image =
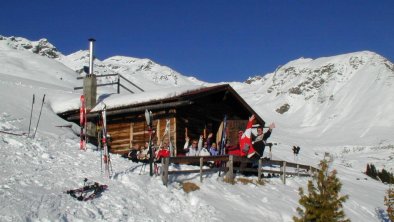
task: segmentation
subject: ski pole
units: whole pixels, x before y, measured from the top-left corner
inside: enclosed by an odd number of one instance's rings
[[[100,161],[101,173],[103,173],[103,150],[100,146]]]
[[[42,100],[42,104],[40,110],[39,116],[36,127],[33,137],[34,140],[37,131],[41,115],[43,106],[45,99],[45,93]]]
[[[29,124],[28,133],[28,138],[30,135],[31,122],[32,118],[33,107],[35,100],[35,94],[33,94],[33,98],[32,102],[31,111]]]

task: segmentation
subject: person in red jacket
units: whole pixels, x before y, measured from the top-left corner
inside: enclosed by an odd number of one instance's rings
[[[168,147],[167,143],[164,143],[156,153],[155,158],[157,162],[161,161],[161,157],[162,158],[170,157],[170,151]]]
[[[256,152],[256,154],[255,152],[256,158],[262,158],[264,153],[265,147],[268,143],[267,144],[267,140],[270,136],[272,132],[272,131],[275,127],[275,123],[271,123],[268,128],[270,128],[264,134],[263,129],[262,125],[257,128],[257,135],[253,135],[252,133],[252,143],[254,148]]]
[[[242,135],[240,139],[240,152],[241,156],[247,156],[248,158],[252,157],[255,153],[255,150],[252,143],[252,129],[253,123],[255,120],[255,116],[253,115],[250,117],[245,130]]]

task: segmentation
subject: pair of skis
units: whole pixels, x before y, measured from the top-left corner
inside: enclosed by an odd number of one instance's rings
[[[38,119],[36,125],[36,127],[32,136],[33,140],[34,139],[37,131],[40,120],[41,115],[44,102],[45,102],[45,96],[46,96],[44,93],[42,100],[42,102],[40,110]],[[30,137],[31,123],[32,121],[33,109],[35,101],[35,94],[33,94],[33,98],[32,102],[30,118],[28,132],[28,137]]]
[[[169,143],[170,155],[171,157],[174,156],[174,149],[173,145],[171,141],[171,130],[170,119],[166,119],[166,125],[165,130],[163,134],[162,140],[160,142],[159,148],[161,147],[166,136],[168,136]]]
[[[150,172],[150,176],[153,176],[154,174],[153,164],[154,160],[154,151],[152,146],[153,128],[153,119],[152,112],[146,109],[145,112],[145,117],[148,128],[149,138],[149,144],[148,142],[149,152],[150,157],[149,160]]]
[[[103,127],[102,128],[102,139],[101,143],[103,147],[103,149],[101,152],[102,156],[101,161],[101,173],[102,171],[102,167],[104,162],[104,170],[107,177],[110,177],[112,173],[112,167],[111,162],[109,149],[108,142],[107,130],[106,117],[106,106],[104,103],[104,107],[102,111],[102,115],[101,115]]]
[[[224,116],[223,124],[223,128],[221,138],[221,143],[219,151],[219,155],[224,155],[226,154],[225,150],[227,137],[227,115]],[[220,163],[220,169],[223,165],[223,163],[221,160]],[[221,171],[219,168],[219,178],[221,175]]]
[[[227,137],[227,115],[224,116],[223,124],[223,128],[221,138],[221,143],[219,153],[219,155],[224,155],[226,154],[225,150]]]
[[[99,196],[102,192],[108,188],[108,186],[106,185],[102,185],[96,182],[92,183],[94,184],[86,185],[87,180],[85,177],[84,182],[84,186],[81,188],[76,189],[68,190],[65,192],[74,198],[80,201],[86,201],[91,200]]]
[[[87,114],[86,108],[85,99],[84,95],[81,95],[80,100],[80,129],[81,127],[80,136],[80,149],[82,150],[86,150],[87,131],[87,117],[86,112]]]

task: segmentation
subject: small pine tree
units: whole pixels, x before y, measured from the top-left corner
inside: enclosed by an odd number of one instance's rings
[[[387,212],[389,217],[391,221],[394,221],[394,188],[389,188],[388,192],[387,190],[387,195],[384,199],[385,205],[387,208]]]
[[[370,164],[367,164],[366,170],[365,174],[369,176],[371,176],[371,169]]]
[[[344,212],[342,208],[342,204],[348,199],[348,195],[343,196],[339,196],[342,184],[336,176],[337,172],[335,170],[328,173],[328,166],[327,162],[323,160],[320,164],[321,170],[316,174],[314,179],[317,187],[316,188],[312,180],[308,181],[308,194],[306,195],[303,189],[299,187],[299,192],[300,198],[299,202],[305,209],[305,210],[299,207],[296,209],[300,217],[293,216],[293,220],[296,222],[307,222],[311,221],[316,222],[350,222],[350,220],[345,218]]]
[[[375,166],[372,164],[371,165],[371,175],[370,176],[375,179],[377,179],[378,173]]]
[[[379,173],[378,171],[378,175],[382,182],[386,182],[388,183],[390,179],[389,177],[390,177],[389,173],[384,169],[382,169]]]

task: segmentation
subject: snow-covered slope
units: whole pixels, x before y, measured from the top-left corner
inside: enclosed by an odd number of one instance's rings
[[[75,78],[78,59],[65,62],[65,56],[58,52],[55,58],[37,54],[25,48],[13,44],[14,40],[3,37],[0,41],[0,130],[19,133],[28,131],[32,94],[36,95],[31,129],[35,130],[43,93],[48,97],[44,104],[40,123],[35,139],[0,133],[0,154],[2,158],[0,184],[0,221],[290,221],[298,204],[298,187],[305,187],[309,178],[287,178],[287,184],[283,185],[279,178],[270,179],[265,186],[250,184],[226,184],[215,174],[209,174],[200,184],[198,175],[170,177],[170,184],[167,188],[161,184],[160,177],[149,177],[147,171],[139,175],[141,164],[131,162],[116,155],[111,156],[114,175],[111,179],[104,178],[100,171],[100,155],[91,145],[86,153],[79,150],[78,128],[74,125],[70,128],[60,126],[70,124],[55,115],[51,104],[60,100],[60,104],[68,98],[77,100],[81,92],[74,92],[71,88],[80,84]],[[389,114],[392,109],[392,63],[371,52],[361,52],[312,60],[301,59],[289,63],[267,76],[255,78],[249,83],[231,83],[238,92],[259,112],[266,121],[275,121],[278,125],[269,141],[280,143],[271,151],[275,159],[294,161],[291,145],[296,144],[302,147],[298,159],[299,163],[315,165],[323,158],[326,151],[334,156],[332,167],[338,170],[338,175],[343,184],[342,193],[351,195],[344,206],[346,215],[353,221],[379,221],[383,207],[383,197],[388,186],[371,179],[365,180],[364,170],[367,163],[374,163],[379,169],[384,166],[389,170],[393,168],[394,149],[392,132],[393,122]],[[160,66],[137,70],[150,61],[121,57],[115,57],[101,62],[103,69],[117,64],[117,69],[141,81],[142,87],[155,84],[154,77]],[[62,191],[82,186],[84,177],[109,185],[109,189],[98,198],[89,202],[78,202]],[[169,71],[164,73],[168,80],[157,77],[158,83],[164,85],[166,81],[173,88],[176,80],[180,87],[191,78],[173,76]],[[187,194],[179,187],[182,181],[191,181],[199,185],[202,189]],[[286,103],[291,107],[281,114],[275,111]],[[142,78],[154,79],[146,84]],[[97,61],[98,67],[94,70],[99,70],[101,66]],[[129,66],[127,62],[135,64]]]
[[[160,65],[148,59],[143,59],[121,56],[114,56],[101,61],[96,58],[95,60],[94,73],[99,75],[110,74],[120,74],[141,88],[145,91],[153,90],[159,88],[165,88],[178,87],[188,85],[203,85],[204,83],[192,77],[186,77],[173,70],[168,67]],[[83,51],[78,51],[67,56],[62,56],[58,58],[58,60],[77,72],[83,75],[83,67],[89,63],[89,52],[85,50]],[[107,77],[105,78],[99,78],[98,83],[104,83],[116,81],[118,77]],[[128,83],[121,80],[121,83],[134,92],[140,92],[139,89]]]
[[[168,67],[160,65],[149,59],[143,59],[121,56],[114,56],[101,61],[95,57],[94,64],[94,73],[98,75],[113,74],[120,74],[141,88],[146,91],[159,88],[168,88],[189,85],[201,85],[208,84],[193,77],[186,77]],[[49,58],[55,59],[80,75],[84,75],[84,66],[88,66],[89,62],[89,50],[80,50],[69,55],[65,55],[58,51],[56,47],[50,43],[47,39],[41,39],[37,41],[32,41],[19,37],[8,37],[0,36],[0,41],[2,46],[9,49],[15,49],[18,51],[28,51]],[[98,83],[105,83],[117,81],[117,77],[108,77],[104,78],[98,78]],[[121,83],[133,91],[138,92],[141,91],[126,82]]]
[[[327,141],[330,145],[335,145],[351,143],[356,144],[366,144],[393,143],[394,121],[394,102],[394,66],[391,62],[379,55],[372,52],[365,51],[317,59],[300,59],[290,62],[267,75],[251,78],[247,81],[250,85],[238,89],[255,109],[262,113],[263,118],[275,120],[284,128],[290,129],[289,135],[296,137],[305,134],[317,141]]]
[[[20,50],[26,50],[34,53],[40,55],[50,58],[58,58],[61,54],[54,45],[51,44],[48,40],[44,38],[37,41],[31,41],[21,37],[5,37],[0,35],[0,41],[4,48],[5,47]]]

